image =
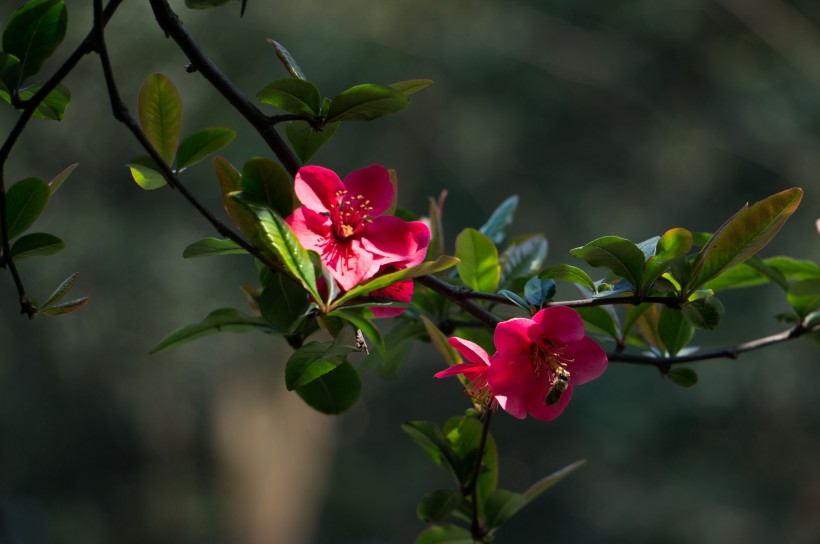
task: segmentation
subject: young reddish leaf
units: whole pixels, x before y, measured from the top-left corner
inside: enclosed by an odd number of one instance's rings
[[[160,73],[155,73],[147,77],[138,94],[138,114],[142,130],[162,159],[170,166],[173,162],[179,141],[182,117],[182,101],[176,88],[168,77]]]
[[[687,294],[693,292],[705,283],[719,275],[722,271],[741,263],[762,249],[777,233],[799,205],[802,197],[802,189],[792,188],[769,197],[756,203],[750,207],[746,205],[721,226],[695,258],[692,269],[692,276],[686,288]]]

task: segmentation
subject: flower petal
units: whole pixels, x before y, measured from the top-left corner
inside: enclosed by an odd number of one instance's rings
[[[382,216],[374,219],[361,234],[362,244],[368,250],[381,257],[379,262],[383,265],[408,261],[416,257],[419,250],[418,237],[421,231],[418,227],[394,216]]]
[[[341,243],[332,238],[320,252],[321,259],[341,288],[347,291],[372,276],[368,273],[372,270],[373,255],[362,248],[360,242],[354,239]]]
[[[437,378],[442,378],[462,374],[466,376],[474,376],[486,372],[487,368],[486,366],[480,364],[466,363],[462,363],[457,365],[454,365],[445,370],[438,372],[433,376]]]
[[[369,200],[369,204],[372,209],[369,215],[374,217],[382,214],[390,207],[395,195],[395,189],[390,179],[388,171],[384,166],[374,164],[365,168],[353,171],[344,179],[344,185],[350,195],[356,196],[360,195]]]
[[[539,324],[540,329],[540,333],[533,329],[530,334],[540,334],[541,339],[531,338],[537,342],[540,340],[546,339],[555,344],[568,344],[579,340],[584,337],[585,331],[583,321],[578,313],[571,308],[564,306],[553,306],[540,311],[533,316],[533,321]]]
[[[515,355],[524,353],[529,354],[530,347],[532,342],[529,337],[528,330],[537,324],[533,320],[524,318],[513,318],[497,325],[494,334],[494,342],[497,352],[513,357]]]
[[[567,357],[573,361],[568,367],[571,373],[570,383],[574,385],[580,385],[595,379],[602,375],[606,369],[608,361],[605,352],[597,342],[588,337],[584,337],[579,341],[569,345],[563,352]]]
[[[560,400],[556,403],[552,405],[548,405],[544,403],[544,398],[548,392],[549,388],[542,392],[535,391],[524,400],[528,411],[531,416],[542,421],[550,421],[558,417],[564,411],[572,396],[572,387],[569,387],[563,394]]]
[[[313,250],[321,254],[332,238],[332,224],[330,219],[311,210],[304,206],[296,209],[286,220],[286,222],[304,247],[309,250]]]
[[[479,365],[490,366],[491,362],[489,356],[481,346],[471,341],[456,337],[452,337],[448,339],[448,343],[458,351],[466,360]]]
[[[518,397],[494,396],[500,406],[511,415],[519,419],[524,419],[527,414],[525,403]]]
[[[369,294],[372,296],[390,299],[399,302],[408,303],[411,301],[414,289],[413,280],[403,280],[395,283],[384,288],[373,291]],[[376,318],[386,318],[399,316],[406,308],[398,307],[374,306],[370,308]]]
[[[345,188],[337,174],[329,169],[318,166],[306,166],[299,169],[295,178],[294,188],[296,196],[303,205],[318,213],[328,213],[336,203],[338,199],[336,194]]]
[[[538,386],[539,379],[534,373],[533,364],[528,354],[521,354],[511,357],[498,352],[493,358],[488,375],[488,381],[495,395],[514,396],[523,396],[529,393],[532,388]]]

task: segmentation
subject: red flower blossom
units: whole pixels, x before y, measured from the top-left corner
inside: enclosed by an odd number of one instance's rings
[[[424,259],[430,238],[429,228],[421,222],[406,222],[398,217],[381,215],[392,203],[395,193],[387,169],[378,164],[348,174],[343,183],[333,171],[319,166],[305,166],[298,171],[295,180],[295,192],[301,204],[286,220],[304,247],[317,252],[323,263],[342,290],[349,290],[360,283],[386,271],[406,268],[421,263]],[[397,300],[408,301],[412,292],[412,281],[409,286],[403,285],[381,295],[391,298],[394,290]]]

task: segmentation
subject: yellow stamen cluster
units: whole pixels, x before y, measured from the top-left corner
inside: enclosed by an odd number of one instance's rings
[[[349,238],[366,225],[372,222],[372,218],[368,214],[374,209],[370,204],[370,200],[365,198],[360,194],[348,198],[348,190],[338,190],[335,195],[338,203],[330,206],[338,210],[335,215],[337,231],[337,235],[341,238]]]

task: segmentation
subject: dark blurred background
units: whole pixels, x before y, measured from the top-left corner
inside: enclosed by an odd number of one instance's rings
[[[426,419],[440,423],[468,406],[455,381],[431,379],[442,363],[430,345],[418,344],[404,370],[392,381],[367,373],[363,398],[351,412],[335,419],[314,413],[283,388],[283,363],[291,350],[281,341],[259,334],[217,335],[156,356],[147,352],[170,331],[221,307],[244,308],[240,284],[256,281],[252,262],[240,257],[182,260],[183,247],[213,232],[171,189],[145,193],[130,180],[125,164],[142,151],[110,114],[97,58],[90,55],[66,81],[74,97],[63,123],[33,120],[5,169],[8,183],[33,175],[49,179],[73,161],[81,163],[33,229],[60,235],[68,248],[56,257],[19,264],[29,292],[42,300],[71,272],[81,273],[73,294],[91,296],[91,304],[70,316],[29,321],[19,315],[11,276],[0,274],[0,543],[409,543],[424,526],[414,515],[421,496],[450,482],[398,428],[403,420]],[[763,255],[785,254],[820,261],[816,220],[820,215],[820,4],[811,0],[439,1],[434,0],[250,2],[243,20],[237,2],[202,13],[172,4],[214,61],[249,95],[285,75],[265,37],[284,43],[327,97],[360,82],[387,83],[416,77],[436,80],[405,112],[370,123],[346,123],[313,161],[344,173],[377,161],[399,171],[401,205],[425,214],[428,196],[449,190],[444,223],[450,242],[462,227],[480,225],[500,201],[515,192],[522,198],[512,234],[544,232],[550,241],[549,263],[578,263],[567,250],[609,233],[641,241],[676,226],[711,231],[743,204],[795,185],[805,188],[804,203]],[[580,389],[563,417],[549,424],[501,415],[495,419],[503,487],[522,491],[541,476],[583,457],[589,465],[541,497],[498,532],[498,542],[752,543],[820,541],[820,356],[806,340],[730,359],[698,363],[699,385],[681,390],[647,368],[614,363],[602,378]],[[183,135],[208,126],[234,126],[241,134],[223,154],[236,165],[271,152],[198,74],[185,74],[186,59],[153,23],[147,2],[126,2],[106,30],[120,88],[131,106],[144,77],[160,70],[176,81],[185,102]],[[722,296],[730,315],[716,332],[696,336],[695,345],[723,346],[784,329],[773,316],[788,309],[781,292],[770,286]],[[68,0],[69,35],[50,68],[67,56],[90,28],[90,3]],[[215,211],[221,208],[215,176],[205,162],[184,175],[189,187]],[[0,108],[0,134],[9,131],[17,114]],[[5,21],[20,0],[0,2],[0,21]]]

